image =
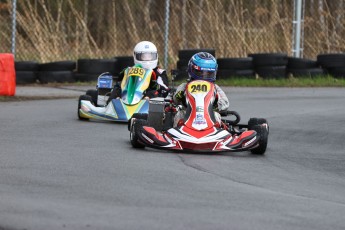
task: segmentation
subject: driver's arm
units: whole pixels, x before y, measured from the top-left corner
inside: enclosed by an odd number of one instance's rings
[[[215,84],[217,95],[218,100],[217,103],[218,111],[224,111],[228,109],[230,104],[228,98],[224,92],[219,86]]]
[[[173,99],[176,104],[184,104],[183,101],[184,99],[185,101],[185,95],[184,95],[185,93],[186,83],[183,83],[179,85],[176,90],[174,96],[173,94]]]

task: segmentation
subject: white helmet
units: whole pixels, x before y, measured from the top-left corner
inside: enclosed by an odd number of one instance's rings
[[[133,55],[135,64],[141,64],[143,68],[149,69],[153,69],[157,67],[158,63],[158,55],[156,46],[151,42],[147,41],[141,41],[135,46]]]

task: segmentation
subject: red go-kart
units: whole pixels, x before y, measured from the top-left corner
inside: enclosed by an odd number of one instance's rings
[[[216,99],[214,84],[203,80],[197,80],[188,83],[186,87],[186,114],[183,119],[179,121],[177,126],[173,127],[173,119],[176,113],[182,107],[173,104],[172,100],[167,99],[151,100],[150,101],[148,114],[139,113],[134,114],[128,125],[131,143],[134,148],[141,148],[148,147],[175,151],[190,152],[215,152],[250,151],[254,154],[263,155],[267,147],[269,128],[267,121],[263,118],[250,118],[247,124],[239,124],[240,120],[239,114],[234,111],[226,111],[221,113],[222,116],[235,117],[235,119],[227,119],[223,117],[219,123],[216,118],[213,109],[213,105]]]

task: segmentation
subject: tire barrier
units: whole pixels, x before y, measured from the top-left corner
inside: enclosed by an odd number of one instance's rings
[[[74,73],[73,71],[63,70],[65,71],[40,71],[37,73],[37,77],[40,83],[44,84],[51,83],[70,83],[75,82],[75,78]]]
[[[317,61],[320,65],[321,67],[327,71],[327,73],[337,78],[345,78],[345,53],[336,53],[334,54],[319,54],[317,57]]]
[[[317,60],[313,60],[304,58],[289,57],[284,53],[256,53],[240,58],[217,58],[218,66],[217,79],[229,79],[234,76],[244,78],[254,78],[258,76],[264,79],[281,79],[291,75],[296,78],[305,77],[313,77],[317,76],[330,75],[336,78],[345,78],[345,53],[318,54]],[[15,77],[9,77],[6,69],[6,80],[4,74],[4,66],[11,66],[8,61],[8,56],[12,54],[0,54],[1,58],[0,71],[1,93],[12,94],[15,87],[12,83],[11,90],[7,91],[8,83],[15,81],[15,84],[25,84],[40,83],[44,84],[52,82],[71,82],[78,81],[85,82],[96,81],[99,75],[104,72],[109,72],[115,76],[126,67],[134,65],[133,56],[117,56],[110,59],[78,59],[76,62],[72,61],[60,61],[40,64],[34,61],[14,61]],[[188,79],[187,68],[190,57],[197,52],[208,52],[215,56],[215,49],[188,49],[179,51],[179,59],[176,64],[177,70],[176,80],[184,80]]]
[[[39,70],[37,73],[37,78],[39,82],[43,84],[50,83],[62,83],[66,82],[68,83],[75,82],[74,72],[76,69],[76,62],[74,61],[58,61],[56,62],[52,62],[39,64]]]
[[[38,78],[37,77],[37,72],[33,71],[16,71],[16,83],[17,85],[32,84],[37,83]]]
[[[9,53],[1,53],[0,56],[0,95],[10,96],[14,96],[15,95],[16,87],[16,79],[14,61],[15,63],[13,54]]]
[[[37,82],[37,74],[39,70],[39,63],[34,61],[16,61],[15,64],[16,78],[16,82],[18,85],[25,84],[33,84]]]
[[[284,65],[282,66],[265,66],[257,67],[255,68],[255,72],[261,77],[264,79],[279,79],[286,78],[287,74],[286,73],[286,66]]]
[[[249,54],[248,56],[253,58],[253,63],[255,72],[262,78],[264,79],[279,78],[277,79],[286,78],[287,74],[286,69],[287,69],[288,59],[288,55],[285,53],[258,53],[254,54]]]
[[[289,57],[288,59],[287,70],[287,74],[292,76],[296,78],[303,77],[313,77],[325,75],[325,70],[321,68],[316,60],[307,59],[301,58]]]
[[[219,58],[217,59],[218,67],[217,79],[227,79],[233,77],[255,78],[255,73],[253,69],[253,58],[251,57],[248,57],[244,58]]]
[[[117,72],[115,74],[116,77],[119,73],[120,72],[124,69],[130,66],[133,66],[134,65],[134,61],[133,56],[117,56],[113,58],[117,60]]]
[[[74,61],[59,61],[55,62],[52,62],[39,64],[39,71],[75,71],[76,69],[76,62]]]
[[[255,77],[255,71],[251,69],[243,69],[245,70],[237,69],[218,69],[217,74],[217,79],[226,80],[226,79],[230,79],[236,77],[251,79],[254,79]]]
[[[98,77],[101,73],[108,72],[112,74],[113,75],[117,75],[119,71],[119,69],[117,63],[117,59],[78,59],[77,62],[77,71],[74,76],[77,81],[85,82],[88,81],[96,81]]]

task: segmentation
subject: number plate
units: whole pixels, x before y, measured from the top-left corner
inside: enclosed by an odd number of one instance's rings
[[[138,67],[134,67],[130,68],[130,69],[128,73],[129,77],[130,75],[133,76],[137,76],[141,78],[144,78],[145,72],[146,71],[142,68]]]
[[[210,88],[210,83],[205,81],[200,82],[196,81],[195,82],[191,82],[188,86],[188,92],[193,94],[194,93],[205,93],[209,91],[211,87]]]

